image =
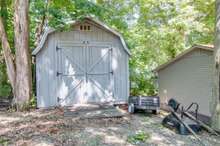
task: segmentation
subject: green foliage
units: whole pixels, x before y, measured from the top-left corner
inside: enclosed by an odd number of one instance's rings
[[[36,27],[42,20],[45,15],[49,26],[59,28],[60,26],[64,26],[68,29],[66,22],[82,18],[85,16],[93,16],[103,21],[115,29],[122,33],[131,51],[132,55],[130,63],[131,94],[136,95],[140,94],[145,95],[152,95],[157,93],[156,80],[156,75],[151,71],[159,65],[176,56],[177,54],[195,44],[210,44],[213,42],[214,32],[214,15],[215,9],[214,0],[204,1],[206,0],[186,0],[182,1],[172,0],[64,0],[30,0],[30,49],[35,48],[34,44]],[[1,0],[1,15],[4,19],[5,24],[11,46],[13,46],[14,37],[13,26],[13,9],[12,0]],[[0,53],[0,96],[7,96],[12,92],[6,76],[6,71],[5,64],[3,61],[3,54]],[[0,52],[2,49],[0,46]]]
[[[9,142],[9,140],[5,139],[2,137],[0,137],[0,145],[5,146],[7,146]]]
[[[0,60],[0,97],[6,97],[10,95],[11,93],[11,87],[9,83],[8,83],[6,71],[6,67],[3,61],[1,62]]]
[[[170,59],[175,57],[177,54],[195,44],[212,44],[214,35],[214,10],[215,12],[214,4],[214,0],[207,1],[197,0],[187,0],[183,1],[169,0],[136,0],[134,6],[139,13],[137,15],[137,23],[131,26],[129,31],[129,35],[127,38],[132,54],[133,55],[130,61],[131,77],[132,87],[131,94],[152,94],[156,93],[155,78],[151,71],[155,68],[160,64],[164,63]]]
[[[12,9],[8,9],[8,8],[11,4],[11,0],[1,0],[0,3],[0,15],[2,16],[4,25],[6,29],[8,36],[10,45],[11,43],[12,45],[14,41],[13,37],[13,33],[12,24],[13,26],[11,19],[12,21],[12,14],[11,16]],[[11,92],[11,87],[8,81],[6,69],[6,67],[3,56],[2,48],[0,45],[0,97],[5,97],[10,96],[12,91]],[[12,47],[12,51],[14,52],[14,50]]]
[[[29,108],[36,108],[37,106],[37,101],[35,96],[31,96],[33,97],[31,98],[29,104]]]
[[[137,133],[128,137],[127,141],[132,144],[136,144],[135,145],[140,143],[144,143],[145,142],[151,137],[150,134],[142,131],[138,131]]]

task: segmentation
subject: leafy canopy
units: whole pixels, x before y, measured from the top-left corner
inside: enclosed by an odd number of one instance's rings
[[[131,94],[135,95],[136,94],[151,95],[157,93],[156,78],[152,71],[157,66],[176,56],[180,52],[194,44],[212,44],[214,31],[214,0],[205,1],[203,0],[126,0],[31,0],[30,3],[30,48],[34,48],[35,34],[37,25],[41,22],[43,17],[46,16],[49,26],[56,27],[63,25],[65,26],[66,22],[71,20],[80,19],[86,16],[93,16],[103,21],[115,29],[122,33],[132,53],[130,61]],[[4,19],[5,24],[11,46],[13,46],[13,9],[12,0],[1,0],[1,15]],[[11,91],[6,74],[5,64],[3,58],[2,50],[0,47],[0,96],[8,96]]]

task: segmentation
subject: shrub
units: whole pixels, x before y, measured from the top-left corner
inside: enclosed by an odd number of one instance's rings
[[[132,144],[138,144],[142,142],[144,142],[142,143],[146,142],[146,140],[150,138],[150,134],[142,131],[138,131],[137,133],[128,137],[127,141]]]

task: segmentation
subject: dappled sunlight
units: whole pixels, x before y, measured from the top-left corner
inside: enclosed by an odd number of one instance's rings
[[[184,136],[176,134],[175,132],[163,127],[161,123],[162,118],[157,115],[146,116],[146,114],[135,114],[131,116],[126,116],[123,118],[110,118],[84,119],[80,118],[81,114],[89,118],[101,113],[101,111],[92,111],[91,105],[85,104],[82,108],[82,104],[79,104],[70,109],[73,113],[75,110],[77,114],[70,117],[65,117],[61,109],[47,110],[38,110],[24,113],[20,112],[16,113],[9,113],[1,115],[1,119],[6,118],[8,122],[4,123],[0,123],[0,136],[2,136],[6,139],[13,143],[17,143],[32,145],[86,145],[90,144],[97,145],[111,145],[115,146],[124,145],[133,145],[128,142],[128,137],[133,135],[137,133],[138,131],[142,131],[148,135],[149,133],[149,138],[147,138],[143,145],[169,145],[174,146],[195,145],[195,141],[193,141],[192,136]],[[207,133],[202,133],[204,134],[199,136],[207,142],[208,139],[209,143],[218,145],[219,139],[211,136],[207,136]],[[80,113],[79,111],[84,111],[84,110],[88,111],[87,116],[85,112]],[[97,108],[97,105],[93,105],[93,108]],[[16,117],[17,115],[17,119],[12,117]]]
[[[69,91],[68,87],[69,88],[70,87],[66,86],[67,85],[63,82],[62,82],[59,89],[59,93],[58,94],[60,99],[63,100],[64,100],[64,98],[68,95]]]
[[[0,129],[0,135],[3,135],[12,131],[12,130],[11,126],[10,128],[8,127],[4,127],[2,130],[0,126],[1,131]]]
[[[118,68],[118,63],[116,58],[114,56],[112,59],[112,69],[115,70]]]
[[[101,56],[105,56],[106,54],[107,52],[108,54],[109,48],[102,48],[101,51]]]
[[[111,102],[116,100],[113,97],[113,89],[114,83],[113,78],[111,73],[112,69],[110,61],[111,59],[111,50],[109,47],[99,46],[90,46],[86,50],[76,46],[63,48],[61,55],[60,63],[64,63],[64,66],[60,66],[60,71],[61,73],[59,77],[58,91],[59,103],[63,106],[71,106],[78,103],[82,104],[94,102]],[[86,52],[91,56],[87,59],[89,60],[82,59]],[[79,54],[75,53],[78,51]]]
[[[18,117],[10,117],[7,115],[0,115],[0,124],[5,125],[5,124],[9,124],[9,123],[18,121],[22,118]]]
[[[166,138],[165,138],[158,134],[154,133],[153,133],[151,137],[151,140],[154,141],[158,141],[163,142],[161,141],[166,141]]]
[[[107,127],[105,128],[100,128],[96,129],[92,128],[86,128],[85,131],[90,133],[91,134],[101,136],[103,138],[103,142],[107,144],[116,144],[120,145],[128,143],[125,141],[127,140],[122,138],[118,135],[114,135],[117,133],[110,133],[110,131],[108,131]],[[121,130],[115,127],[113,128],[116,130]]]
[[[65,66],[67,70],[68,73],[74,75],[72,74],[76,74],[74,67],[70,64],[69,63],[66,59],[65,62]]]
[[[31,146],[54,146],[54,145],[46,141],[39,141],[34,144]]]
[[[52,109],[50,110],[38,110],[31,112],[24,113],[23,116],[27,118],[29,117],[32,118],[42,118],[47,116],[50,115],[56,114],[57,112],[58,111]]]
[[[167,144],[175,146],[178,145],[185,145],[185,143],[183,141],[175,139],[175,142],[174,139],[171,139],[166,136],[156,133],[151,133],[152,135],[150,140],[148,141],[150,142],[162,145],[165,144],[163,145]]]

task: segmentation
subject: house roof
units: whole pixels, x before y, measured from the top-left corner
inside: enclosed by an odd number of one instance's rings
[[[89,17],[85,17],[84,20],[88,20],[93,22],[101,26],[108,31],[119,37],[124,49],[125,49],[126,53],[130,55],[131,55],[131,54],[125,42],[125,41],[120,33],[111,28],[102,22],[94,18]],[[32,51],[32,55],[36,55],[43,47],[43,46],[47,39],[48,35],[52,33],[57,31],[56,29],[48,27],[47,29],[46,27],[44,34],[42,36],[38,46]],[[80,23],[79,22],[81,21],[74,21],[68,24],[73,25]]]
[[[186,55],[197,49],[200,49],[210,51],[214,51],[214,46],[212,45],[193,45],[192,47],[184,51],[178,55],[174,58],[167,62],[159,66],[155,69],[153,70],[157,72],[161,70],[162,69],[166,68],[167,67],[173,63],[180,59]]]

